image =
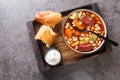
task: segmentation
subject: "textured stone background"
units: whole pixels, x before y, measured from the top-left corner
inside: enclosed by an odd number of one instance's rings
[[[63,69],[52,71],[45,75],[41,74],[38,69],[35,56],[33,52],[30,40],[28,34],[26,26],[26,21],[31,20],[32,20],[34,15],[37,11],[50,10],[57,11],[61,11],[76,7],[82,5],[87,4],[93,2],[98,2],[98,4],[106,21],[109,27],[108,26],[109,34],[110,38],[115,40],[116,41],[120,44],[120,34],[119,36],[120,28],[120,0],[0,0],[0,80],[120,80],[120,47],[113,47],[113,51],[109,54],[104,54],[98,57],[91,59],[89,59]]]

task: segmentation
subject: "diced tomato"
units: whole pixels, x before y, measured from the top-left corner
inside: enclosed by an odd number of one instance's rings
[[[100,19],[96,16],[94,17],[96,21],[100,21]]]
[[[101,30],[105,31],[104,30],[104,26],[105,25],[101,24],[100,25]]]
[[[102,22],[99,18],[99,17],[96,16],[94,17],[97,22],[101,22],[100,26],[101,30],[104,30],[104,26]]]
[[[80,36],[81,33],[78,31],[73,29],[72,32],[73,35],[76,36]]]

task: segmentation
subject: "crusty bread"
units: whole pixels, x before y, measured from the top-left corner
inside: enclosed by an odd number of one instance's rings
[[[57,12],[49,11],[45,11],[41,12],[37,12],[34,17],[36,21],[41,22],[39,23],[52,27],[50,28],[54,28],[56,24],[57,24],[62,20],[62,16],[61,13]]]
[[[54,42],[57,36],[57,34],[48,26],[44,25],[43,24],[37,33],[35,37],[35,39],[40,40],[45,43],[47,47],[50,47]]]

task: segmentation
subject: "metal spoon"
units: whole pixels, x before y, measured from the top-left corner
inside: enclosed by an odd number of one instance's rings
[[[112,40],[107,37],[102,36],[97,33],[94,32],[90,30],[84,29],[86,30],[80,30],[80,29],[76,27],[72,27],[76,30],[77,30],[81,32],[82,31],[86,32],[90,32],[96,35],[101,38],[102,38],[106,41],[110,43],[115,46],[118,46],[118,43]]]

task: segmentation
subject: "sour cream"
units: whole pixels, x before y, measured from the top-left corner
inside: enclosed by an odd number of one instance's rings
[[[45,61],[50,65],[54,66],[60,63],[61,59],[61,55],[60,51],[54,48],[51,48],[46,52],[45,57]]]

